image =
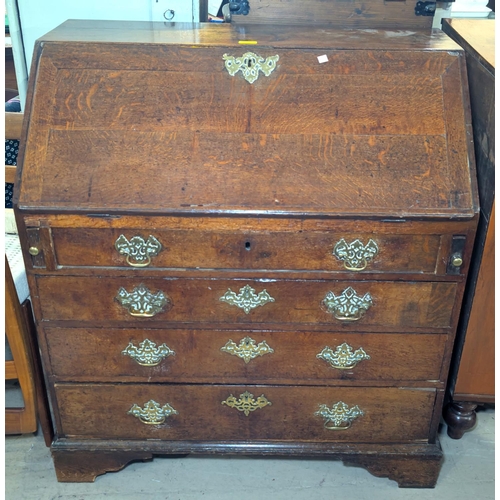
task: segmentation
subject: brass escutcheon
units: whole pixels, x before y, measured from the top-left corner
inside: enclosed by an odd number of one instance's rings
[[[244,360],[245,364],[248,364],[250,360],[262,355],[273,353],[274,351],[266,342],[265,340],[256,345],[256,341],[247,336],[240,341],[239,345],[238,345],[230,339],[220,350],[239,357]]]
[[[233,76],[239,71],[241,71],[245,80],[251,84],[258,79],[260,70],[267,77],[273,72],[279,59],[279,55],[270,56],[265,59],[262,57],[252,52],[247,52],[240,57],[236,57],[226,54],[222,55],[225,62],[225,67],[231,76]]]
[[[263,306],[269,302],[273,302],[276,300],[269,295],[265,289],[258,294],[256,294],[256,290],[248,285],[246,285],[240,289],[238,295],[229,288],[227,291],[219,300],[238,307],[244,310],[245,314],[249,314],[251,310],[259,306]]]
[[[256,399],[255,400],[253,394],[246,391],[242,394],[240,394],[240,398],[236,399],[232,394],[225,400],[220,403],[224,404],[230,407],[235,408],[239,411],[244,413],[247,416],[252,412],[256,410],[272,404],[271,402],[267,400],[263,394]]]

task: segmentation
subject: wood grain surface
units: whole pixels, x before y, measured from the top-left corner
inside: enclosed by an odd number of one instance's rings
[[[427,334],[362,334],[333,332],[323,333],[318,332],[234,331],[127,329],[105,328],[44,328],[51,364],[51,372],[56,381],[99,382],[139,382],[220,383],[271,383],[313,385],[380,383],[390,384],[417,381],[424,386],[435,385],[439,380],[446,339],[445,335]],[[165,358],[156,366],[143,366],[122,351],[131,343],[137,348],[146,338],[159,346],[164,343],[176,353]],[[342,370],[333,367],[326,361],[317,357],[327,346],[334,351],[344,343],[348,343],[353,353],[361,347],[371,359],[361,361],[352,368]],[[246,363],[242,358],[221,350],[231,339],[238,346],[246,336],[254,340],[255,347],[263,341],[273,352],[258,356]]]
[[[167,43],[148,46],[109,43],[103,48],[96,44],[44,42],[40,67],[37,76],[37,88],[47,87],[47,96],[36,92],[30,130],[18,203],[23,207],[78,208],[88,210],[147,210],[168,213],[211,213],[286,214],[382,216],[437,216],[473,217],[477,209],[468,166],[467,117],[463,111],[464,95],[460,79],[463,57],[459,51],[427,51],[415,44],[415,50],[375,49],[368,44],[352,58],[349,50],[328,47],[329,64],[319,64],[317,59],[328,46],[329,34],[307,31],[312,38],[322,39],[325,49],[284,49],[273,42],[259,52],[265,57],[276,53],[281,57],[275,71],[251,85],[238,74],[231,77],[224,68],[223,56],[229,47],[170,47]],[[125,173],[129,182],[116,184],[118,172]],[[239,48],[233,54],[241,55],[245,49]],[[413,91],[425,87],[426,93]]]
[[[345,263],[333,254],[336,246],[343,238],[349,245],[358,239],[366,246],[372,239],[376,244],[380,252],[367,262],[363,274],[373,272],[421,273],[432,274],[437,273],[439,252],[442,244],[442,235],[394,235],[329,231],[301,232],[279,230],[263,231],[256,227],[252,230],[232,229],[223,226],[219,229],[205,230],[200,220],[199,230],[193,228],[165,230],[144,227],[136,229],[53,229],[52,236],[58,266],[132,267],[127,262],[126,255],[120,255],[114,244],[122,234],[129,240],[139,235],[146,242],[151,234],[162,244],[162,250],[151,259],[150,268],[261,269],[301,270],[328,270],[346,272]],[[364,264],[360,263],[357,267],[362,268]]]
[[[494,74],[495,68],[495,19],[458,19],[443,19],[442,26],[443,31],[459,44],[473,57],[480,61],[485,65],[488,70]]]
[[[409,442],[428,439],[430,417],[434,406],[435,390],[392,388],[364,388],[251,386],[155,385],[114,385],[104,384],[94,385],[56,384],[56,391],[62,422],[61,436],[70,437],[95,437],[111,439],[181,439],[189,441],[207,440],[269,440],[365,442]],[[348,430],[334,431],[325,429],[323,417],[314,415],[322,403],[330,407],[342,400],[351,408],[356,404],[366,414],[357,418]],[[163,425],[147,425],[127,412],[135,403],[142,407],[151,399],[163,406],[167,402],[179,413],[168,417]],[[222,404],[231,394],[238,399],[246,390],[256,398],[263,394],[271,404],[251,412],[248,416],[236,409]]]
[[[112,326],[113,321],[131,324],[139,328],[154,324],[174,324],[190,322],[211,324],[215,323],[268,325],[275,324],[293,324],[307,329],[309,323],[329,329],[342,327],[343,330],[354,330],[380,328],[411,331],[417,329],[449,329],[452,324],[452,314],[457,291],[456,283],[351,281],[320,281],[192,279],[169,279],[109,277],[47,277],[38,277],[37,284],[43,321],[63,321],[84,322]],[[370,293],[374,305],[357,321],[340,321],[325,310],[322,301],[331,290],[338,297],[349,287],[353,287],[360,298]],[[150,318],[133,317],[115,298],[122,287],[129,293],[142,284],[154,295],[161,290],[170,300],[162,311]],[[265,290],[274,300],[252,310],[247,314],[241,308],[219,300],[229,289],[238,295],[245,285],[251,286],[257,295]]]

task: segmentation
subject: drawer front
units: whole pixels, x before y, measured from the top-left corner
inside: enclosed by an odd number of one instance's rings
[[[452,283],[412,282],[351,282],[341,281],[243,280],[164,278],[84,277],[47,276],[36,278],[43,320],[66,320],[103,323],[117,321],[134,323],[135,326],[156,322],[186,323],[195,322],[256,324],[289,324],[340,327],[347,329],[394,328],[402,329],[415,328],[450,328],[457,285]]]
[[[253,440],[379,442],[408,442],[428,439],[430,422],[435,398],[435,390],[418,390],[394,388],[285,387],[273,386],[129,385],[97,385],[57,384],[56,391],[63,436],[109,439],[217,440],[242,441]]]
[[[52,371],[58,381],[97,382],[101,381],[114,382],[118,381],[204,383],[246,383],[251,382],[313,384],[332,384],[339,380],[352,381],[439,381],[446,336],[437,334],[358,334],[294,332],[261,332],[185,330],[79,329],[45,328]]]
[[[138,268],[258,269],[273,270],[313,270],[317,271],[379,273],[383,272],[436,274],[442,234],[379,234],[357,230],[311,231],[291,228],[287,230],[277,228],[259,229],[257,224],[249,225],[248,229],[201,229],[204,225],[202,219],[184,225],[193,227],[169,229],[126,228],[116,229],[72,228],[53,228],[52,233],[57,263],[61,266],[84,266]]]

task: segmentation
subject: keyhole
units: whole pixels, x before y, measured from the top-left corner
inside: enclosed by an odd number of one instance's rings
[[[245,244],[245,248],[248,252],[251,248],[251,244],[250,241],[246,241]]]

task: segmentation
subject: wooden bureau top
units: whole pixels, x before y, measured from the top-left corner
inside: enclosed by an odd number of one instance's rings
[[[312,27],[283,25],[229,24],[205,23],[169,23],[138,21],[100,21],[68,20],[55,29],[40,38],[38,42],[120,43],[135,44],[161,44],[183,46],[210,46],[239,47],[241,41],[257,41],[257,47],[295,48],[362,49],[421,50],[443,50],[450,51],[463,49],[440,30],[396,29],[389,30],[377,29],[340,29],[329,26]]]
[[[445,35],[403,31],[310,29],[295,27],[69,21],[39,40],[31,72],[21,153],[20,185],[15,200],[20,209],[120,213],[251,215],[329,217],[400,217],[473,218],[478,211],[473,158],[463,51]],[[279,56],[274,70],[250,83],[238,72],[232,76],[224,62],[227,56],[240,57],[249,51],[265,58]],[[255,40],[257,45],[239,45],[240,40]]]

